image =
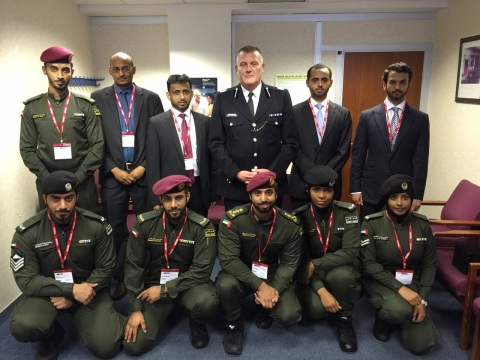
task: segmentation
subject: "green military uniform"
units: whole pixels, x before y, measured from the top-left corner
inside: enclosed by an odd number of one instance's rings
[[[192,211],[188,211],[188,217],[186,221],[179,241],[172,254],[168,256],[170,269],[180,269],[178,278],[165,282],[169,295],[152,304],[137,299],[138,295],[146,288],[160,285],[161,270],[168,268],[164,253],[164,230],[162,222],[163,209],[137,215],[137,222],[132,231],[128,242],[125,266],[125,283],[128,289],[132,311],[142,311],[144,316],[147,329],[147,334],[142,333],[141,328],[137,333],[136,342],[124,342],[125,351],[132,355],[137,355],[142,353],[152,346],[158,333],[167,317],[173,309],[176,303],[188,309],[193,320],[202,322],[214,315],[218,304],[218,298],[210,277],[214,265],[216,254],[216,236],[215,229],[208,219]],[[165,222],[168,244],[168,251],[170,251],[183,224],[183,220],[177,225],[170,224],[167,216]]]
[[[400,287],[405,286],[418,293],[423,300],[428,301],[430,290],[434,281],[437,263],[436,243],[433,232],[426,217],[415,212],[406,215],[401,223],[394,222],[396,231],[401,245],[403,256],[409,252],[409,225],[412,225],[412,250],[407,260],[406,269],[413,270],[413,279],[411,285],[404,285],[394,277],[397,270],[403,268],[402,256],[398,249],[392,223],[386,216],[385,212],[380,212],[365,217],[362,225],[361,246],[361,258],[364,270],[364,285],[369,301],[378,311],[378,315],[382,320],[395,325],[400,325],[402,337],[407,348],[415,354],[425,354],[440,336],[429,315],[420,324],[411,322],[413,310],[411,305],[398,294]]]
[[[219,227],[218,242],[218,254],[222,270],[217,277],[216,285],[219,296],[221,309],[227,321],[235,321],[239,319],[241,314],[241,298],[257,290],[264,280],[258,277],[252,273],[252,261],[259,261],[259,248],[264,249],[273,220],[262,224],[252,217],[251,204],[247,204],[227,211],[223,217]],[[280,295],[279,301],[270,311],[272,318],[280,323],[288,326],[298,322],[301,317],[301,307],[295,294],[292,279],[298,267],[301,251],[300,247],[301,229],[296,217],[275,206],[276,213],[275,226],[269,243],[259,262],[268,264],[268,275],[265,282],[277,290]]]
[[[349,203],[334,201],[332,207],[327,211],[322,212],[310,203],[294,211],[294,215],[297,215],[303,227],[303,250],[301,268],[308,265],[311,260],[315,269],[308,286],[298,285],[298,291],[304,310],[309,317],[316,318],[322,318],[329,314],[324,308],[317,293],[320,288],[326,288],[336,298],[340,305],[339,316],[351,316],[356,302],[361,297],[361,287],[358,281],[360,274],[358,270],[358,258],[360,246],[360,229],[355,205]],[[311,213],[312,205],[314,210],[315,218],[321,232],[323,241],[326,242],[327,236],[330,229],[330,239],[327,252],[324,256],[324,249],[317,233],[315,222]],[[329,229],[330,212],[333,211],[332,225]]]
[[[93,99],[72,92],[65,121],[63,135],[63,143],[71,143],[72,159],[55,160],[53,144],[60,144],[60,136],[54,124],[48,105],[45,92],[24,102],[25,106],[22,116],[20,135],[20,153],[25,164],[31,172],[38,177],[36,181],[40,207],[45,207],[40,190],[42,181],[52,172],[58,170],[66,170],[74,173],[81,185],[79,189],[80,195],[76,206],[97,212],[98,202],[98,195],[93,176],[94,171],[100,166],[103,158],[104,141],[99,110],[95,107]],[[56,101],[50,96],[50,100],[60,131],[62,126],[62,116],[68,92],[64,92],[60,101]]]
[[[47,215],[47,210],[42,211],[17,227],[12,243],[10,263],[16,283],[25,296],[21,303],[14,309],[11,316],[10,329],[13,336],[21,342],[34,341],[41,341],[49,337],[54,331],[57,316],[69,312],[73,317],[75,325],[82,340],[92,353],[100,357],[113,357],[120,348],[125,319],[114,310],[108,291],[109,282],[115,266],[115,251],[110,227],[102,217],[83,209],[77,208],[76,226],[67,258],[64,267],[72,270],[73,279],[76,284],[85,282],[98,284],[95,289],[96,295],[88,305],[83,305],[73,299],[73,283],[63,283],[55,279],[53,272],[62,268],[56,248],[51,223]],[[73,306],[65,310],[57,310],[50,301],[50,297],[64,297],[73,301]],[[57,225],[57,235],[63,256],[70,233],[70,227],[63,229]]]

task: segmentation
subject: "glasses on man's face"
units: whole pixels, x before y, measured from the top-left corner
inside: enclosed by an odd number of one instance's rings
[[[132,67],[124,67],[120,68],[116,67],[112,67],[114,68],[111,68],[112,72],[116,74],[120,72],[121,70],[124,73],[130,73],[132,71]]]

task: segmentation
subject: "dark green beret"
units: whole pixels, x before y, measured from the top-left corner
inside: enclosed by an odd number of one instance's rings
[[[73,173],[66,171],[61,170],[53,172],[46,177],[41,186],[42,194],[48,195],[49,194],[64,194],[68,193],[72,191],[78,191],[78,187],[79,183],[76,177]]]
[[[309,187],[313,186],[326,187],[333,187],[335,183],[338,178],[337,172],[331,168],[327,166],[322,165],[318,165],[311,168],[305,172],[304,177],[305,181]]]
[[[411,198],[413,198],[413,178],[407,175],[401,174],[391,175],[381,186],[380,189],[380,193],[383,197],[387,197],[393,194],[400,193],[408,193]]]

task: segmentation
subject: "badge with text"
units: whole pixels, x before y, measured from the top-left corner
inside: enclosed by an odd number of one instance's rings
[[[190,155],[186,155],[184,158],[185,166],[185,170],[194,170],[194,162],[193,157],[190,153]]]
[[[166,284],[168,281],[173,280],[179,277],[179,269],[161,269],[161,273],[160,282],[161,285]]]
[[[267,279],[268,275],[268,264],[266,264],[259,262],[253,261],[252,264],[252,273],[256,276],[262,279]]]
[[[395,278],[404,285],[409,285],[412,283],[413,277],[413,270],[399,269],[395,271],[397,272],[396,273]]]
[[[74,283],[72,270],[70,269],[64,269],[62,270],[54,270],[54,276],[56,280],[61,282],[64,283]]]
[[[72,159],[72,150],[71,143],[55,143],[57,144],[53,144],[54,152],[54,159],[57,160],[61,160]]]
[[[127,148],[136,146],[135,145],[135,139],[134,132],[122,132],[122,147]]]

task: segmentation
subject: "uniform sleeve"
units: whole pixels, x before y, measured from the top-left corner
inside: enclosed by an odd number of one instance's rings
[[[33,244],[34,242],[31,233],[26,235],[20,234],[16,232],[13,238],[13,242],[17,245],[12,250],[12,257],[11,261],[15,259],[23,259],[24,265],[13,272],[14,278],[18,286],[22,293],[28,296],[49,297],[65,297],[73,300],[73,283],[63,283],[54,279],[53,277],[47,277],[40,275],[40,266]]]
[[[422,299],[428,300],[430,291],[434,281],[435,277],[438,259],[437,256],[436,240],[430,225],[426,221],[425,228],[425,236],[427,239],[424,256],[421,267],[421,272],[419,285],[418,292]]]
[[[280,254],[279,259],[280,264],[276,272],[271,286],[277,290],[281,294],[290,286],[292,279],[299,266],[301,253],[301,228],[297,225],[289,235],[289,239]]]
[[[217,251],[215,231],[213,224],[209,223],[209,225],[205,227],[198,226],[197,232],[195,238],[195,243],[193,261],[189,268],[189,270],[183,273],[176,279],[171,280],[166,283],[167,290],[170,297],[175,298],[179,295],[178,294],[200,284],[207,283],[210,279],[211,274],[215,261]]]
[[[98,284],[97,288],[108,288],[112,276],[114,271],[116,254],[111,227],[108,223],[103,223],[98,228],[95,236],[97,240],[95,250],[95,267],[92,271],[86,282]]]
[[[224,217],[220,223],[217,242],[219,262],[222,270],[235,277],[240,281],[251,287],[252,289],[257,290],[264,280],[254,275],[248,267],[240,258],[240,247],[241,247],[238,227],[234,222]],[[230,224],[224,224],[224,220]]]
[[[377,261],[376,248],[376,244],[373,238],[375,234],[374,227],[368,222],[364,221],[361,237],[361,258],[364,270],[368,276],[372,278],[382,285],[396,292],[403,286],[390,271],[384,269],[383,265]]]
[[[125,284],[128,290],[131,311],[143,311],[143,304],[141,300],[137,299],[137,297],[144,288],[145,284],[144,279],[145,266],[147,254],[146,236],[142,230],[142,226],[137,222],[133,228],[128,240],[125,259],[124,274],[124,278]]]
[[[102,162],[104,151],[104,139],[101,121],[100,111],[95,106],[88,102],[88,106],[85,107],[86,125],[85,131],[89,146],[88,152],[75,174],[79,182],[83,183],[87,177],[92,175],[100,166]]]
[[[352,130],[352,121],[350,111],[347,110],[344,119],[342,119],[343,125],[342,131],[341,138],[336,151],[335,155],[325,165],[333,169],[339,173],[347,161],[350,155],[351,142]]]
[[[38,156],[37,146],[38,134],[36,126],[29,110],[28,106],[25,106],[21,119],[20,140],[20,154],[26,167],[38,178],[42,180],[49,175],[49,173],[45,166]]]

